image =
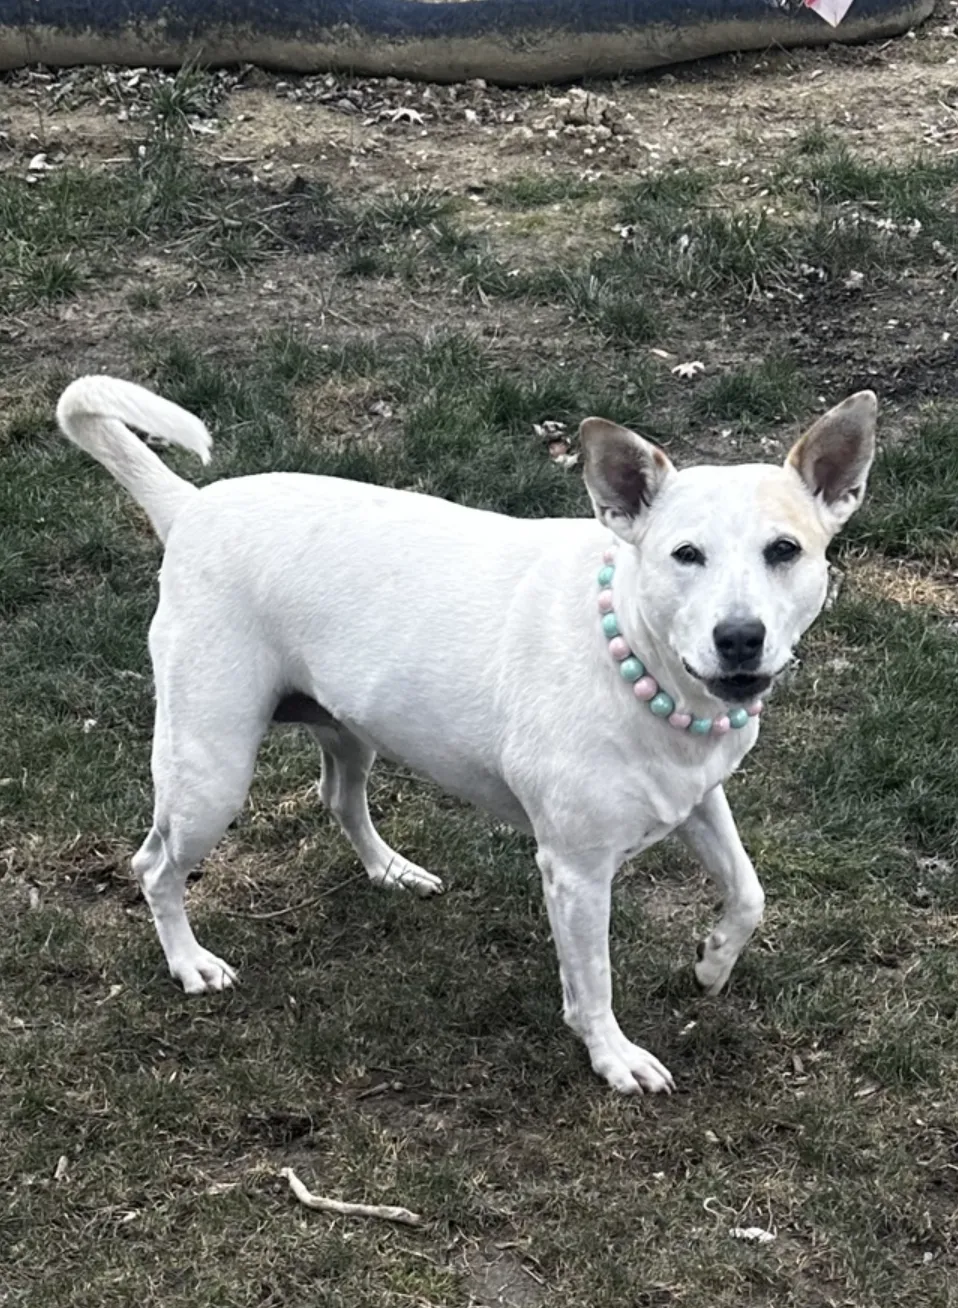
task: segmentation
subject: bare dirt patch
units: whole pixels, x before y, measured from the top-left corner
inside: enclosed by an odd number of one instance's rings
[[[895,562],[873,558],[867,558],[850,569],[850,583],[871,597],[888,600],[903,607],[916,607],[929,609],[948,617],[958,616],[958,579],[953,575],[936,575],[907,562]]]
[[[536,267],[616,247],[612,206],[604,188],[665,167],[704,168],[727,180],[720,192],[728,202],[775,207],[769,186],[784,150],[817,124],[831,124],[840,139],[875,159],[912,158],[918,150],[944,158],[958,143],[953,3],[949,2],[916,38],[867,47],[729,57],[590,89],[582,100],[572,92],[416,85],[332,78],[282,79],[252,71],[223,83],[208,114],[193,121],[194,149],[205,168],[262,185],[265,208],[297,177],[319,178],[348,199],[431,186],[454,198],[461,227],[489,239],[506,267]],[[452,327],[457,316],[491,338],[504,337],[525,357],[553,356],[582,338],[561,310],[491,305],[376,280],[343,282],[329,259],[303,252],[266,259],[239,275],[199,274],[174,251],[160,247],[139,256],[129,277],[60,306],[21,312],[0,325],[14,368],[34,369],[47,359],[74,368],[131,368],[130,338],[145,331],[227,341],[273,325],[294,324],[310,330]],[[775,307],[766,306],[762,316],[715,314],[708,304],[675,306],[655,342],[680,362],[694,351],[710,372],[733,367],[774,345],[810,365],[826,393],[877,382],[891,401],[951,392],[954,374],[952,283],[905,278],[894,294],[849,293],[839,332],[821,333],[812,285],[805,313],[783,303],[780,327],[768,329]],[[142,134],[141,96],[149,80],[118,73],[119,84],[56,95],[60,79],[23,75],[5,79],[0,107],[0,168],[22,175],[39,151],[57,167],[118,167]],[[529,175],[599,182],[596,194],[515,212],[490,200],[492,187]],[[721,424],[701,433],[710,445],[720,440]],[[154,291],[158,303],[145,308],[137,300]]]
[[[514,1249],[501,1242],[488,1244],[461,1255],[465,1277],[465,1287],[475,1308],[533,1308],[547,1301],[548,1294],[543,1277],[524,1262]]]

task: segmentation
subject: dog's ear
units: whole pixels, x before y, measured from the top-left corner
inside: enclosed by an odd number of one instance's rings
[[[579,439],[584,459],[584,479],[598,519],[625,541],[635,544],[641,532],[641,519],[645,511],[675,469],[662,450],[628,429],[601,418],[589,417],[579,427]]]
[[[795,468],[817,502],[824,524],[831,534],[837,532],[861,503],[875,452],[875,436],[877,417],[877,397],[868,390],[856,393],[826,413],[798,440],[789,453],[785,465]]]

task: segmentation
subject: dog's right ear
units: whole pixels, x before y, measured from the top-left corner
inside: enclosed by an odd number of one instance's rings
[[[623,540],[635,544],[641,535],[643,514],[669,477],[675,473],[674,467],[662,450],[630,430],[602,418],[589,417],[579,427],[579,440],[583,455],[584,480],[598,519]]]

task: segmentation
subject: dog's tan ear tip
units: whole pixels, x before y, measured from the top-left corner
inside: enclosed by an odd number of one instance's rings
[[[878,399],[876,393],[869,388],[855,393],[845,400],[842,407],[846,409],[853,409],[860,412],[861,416],[873,421],[877,419],[878,407]]]
[[[612,425],[607,419],[596,416],[588,416],[580,422],[578,433],[580,440],[590,440],[598,437]]]

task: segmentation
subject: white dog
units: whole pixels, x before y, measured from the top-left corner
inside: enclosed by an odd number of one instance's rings
[[[757,739],[760,700],[825,601],[827,542],[860,503],[874,451],[877,398],[861,391],[820,418],[792,449],[784,465],[698,466],[678,472],[660,449],[612,422],[589,417],[580,428],[585,480],[598,520],[520,520],[469,509],[436,498],[325,477],[274,473],[219,482],[200,490],[177,477],[125,424],[209,458],[210,437],[199,419],[140,387],[107,377],[85,377],[67,387],[56,412],[64,434],[104,465],[145,510],[166,549],[150,640],[157,699],[154,745],[155,821],[133,862],[172,974],[191,993],[220,989],[236,979],[232,968],[197,943],[183,907],[187,873],[212,850],[245,801],[259,745],[272,720],[302,721],[321,747],[321,799],[335,814],[374,883],[428,894],[441,890],[440,880],[388,847],[370,822],[365,785],[375,756],[382,753],[535,837],[549,918],[558,953],[566,1022],[586,1043],[594,1070],[619,1092],[669,1091],[672,1075],[653,1055],[626,1039],[613,1014],[608,938],[612,881],[623,861],[675,832],[716,880],[725,901],[720,922],[699,948],[695,977],[710,994],[720,991],[762,914],[764,894],[736,830],[722,785]]]

